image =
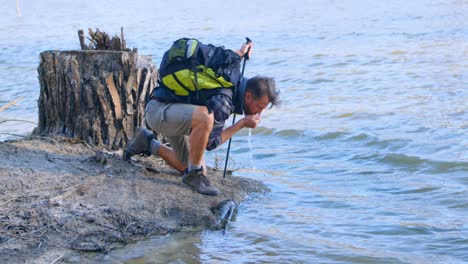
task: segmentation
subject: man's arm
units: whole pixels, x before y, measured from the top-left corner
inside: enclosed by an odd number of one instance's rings
[[[222,138],[222,134],[225,122],[229,117],[233,110],[233,106],[231,98],[230,98],[225,95],[221,94],[217,94],[210,97],[207,102],[207,107],[210,114],[213,114],[214,118],[214,122],[212,130],[209,136],[208,142],[206,148],[209,151],[217,148],[223,142]]]
[[[248,115],[250,116],[246,116],[233,125],[223,130],[221,134],[221,144],[222,144],[227,140],[230,138],[237,132],[243,128],[247,127],[248,128],[255,128],[258,124],[262,118],[258,115]]]
[[[233,125],[225,129],[224,128],[225,121],[228,119],[233,110],[233,106],[230,98],[224,95],[220,94],[211,97],[208,101],[207,105],[210,113],[213,113],[215,121],[213,128],[209,136],[209,139],[206,148],[208,151],[212,150],[216,148],[222,144],[231,137],[237,132],[244,127],[253,128],[257,126],[261,119],[260,115],[252,115],[246,116]]]

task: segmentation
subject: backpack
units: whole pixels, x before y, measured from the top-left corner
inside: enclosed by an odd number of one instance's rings
[[[224,56],[219,56],[225,52],[224,48],[201,44],[197,39],[187,38],[181,38],[174,42],[170,49],[165,52],[159,70],[158,82],[160,86],[165,87],[171,90],[178,96],[186,97],[188,103],[199,103],[199,91],[204,91],[225,88],[230,88],[234,89],[239,77],[234,69],[236,65],[229,60],[226,60]]]

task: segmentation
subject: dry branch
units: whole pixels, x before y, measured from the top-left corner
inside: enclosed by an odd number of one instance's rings
[[[2,123],[11,122],[22,122],[29,123],[37,125],[37,123],[25,120],[17,119],[8,119],[4,120],[2,120],[1,119],[0,124]]]
[[[13,100],[7,104],[1,107],[0,108],[0,112],[1,112],[10,107],[14,105],[18,102],[22,100],[25,97],[20,97],[18,98]]]
[[[125,51],[129,51],[131,50],[126,48],[126,42],[124,39],[124,34],[123,27],[121,27],[120,38],[117,35],[111,38],[106,32],[100,31],[97,27],[95,32],[92,28],[88,28],[88,33],[90,37],[85,37],[82,29],[78,30],[78,34],[80,43],[81,50],[104,50]],[[86,45],[85,38],[90,40],[90,44]]]

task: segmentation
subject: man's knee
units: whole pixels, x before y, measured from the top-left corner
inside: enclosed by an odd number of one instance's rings
[[[206,107],[202,106],[197,106],[194,111],[192,117],[192,127],[199,126],[201,126],[211,131],[212,127],[213,127],[214,117],[213,113],[208,113],[208,111]]]

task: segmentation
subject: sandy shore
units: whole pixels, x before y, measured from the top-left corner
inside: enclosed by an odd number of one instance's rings
[[[230,176],[224,179],[219,171],[209,171],[209,177],[212,182],[222,193],[216,197],[204,196],[194,192],[181,182],[181,175],[156,158],[137,158],[130,163],[121,160],[121,153],[92,148],[81,142],[68,139],[32,138],[23,140],[0,142],[0,263],[50,263],[56,261],[74,262],[80,260],[75,257],[83,252],[105,252],[122,245],[151,237],[180,231],[207,228],[220,228],[219,215],[215,208],[230,198],[238,205],[249,193],[269,191],[262,183],[251,179]]]

